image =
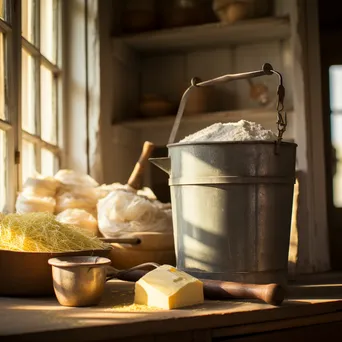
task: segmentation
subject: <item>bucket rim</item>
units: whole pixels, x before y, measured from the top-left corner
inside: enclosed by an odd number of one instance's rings
[[[246,141],[203,141],[185,142],[181,142],[169,144],[166,145],[167,148],[174,147],[182,146],[199,145],[235,145],[239,144],[248,145],[273,145],[277,143],[277,141],[269,141],[253,140],[250,140]],[[281,141],[281,145],[293,146],[295,147],[299,146],[296,143],[288,141]]]

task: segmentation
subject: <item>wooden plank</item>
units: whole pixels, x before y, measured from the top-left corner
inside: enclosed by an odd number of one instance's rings
[[[324,145],[322,115],[321,89],[318,36],[317,1],[298,1],[293,2],[292,6],[291,23],[292,36],[291,43],[293,52],[292,61],[292,84],[294,100],[294,110],[296,114],[294,118],[295,135],[298,146],[297,151],[297,167],[301,172],[300,182],[302,189],[299,199],[300,203],[298,227],[298,261],[296,267],[296,273],[323,272],[329,270],[330,266],[329,253],[328,230],[326,206],[325,171]]]
[[[6,21],[1,18],[0,19],[0,32],[5,33],[11,32],[12,30],[12,28],[10,24]]]
[[[0,129],[6,131],[10,130],[12,129],[12,125],[8,122],[2,119],[0,119]]]
[[[186,136],[217,122],[233,122],[242,119],[253,121],[261,124],[266,128],[276,131],[275,117],[275,113],[272,111],[250,110],[252,111],[242,111],[222,112],[191,116],[185,116],[180,126],[176,141]],[[167,117],[156,120],[139,121],[122,123],[123,127],[126,127],[135,130],[138,135],[138,131],[141,138],[141,143],[146,140],[152,140],[157,145],[164,145],[167,143],[174,120],[174,117]],[[288,130],[285,135],[285,139],[293,139],[293,130],[292,132]],[[291,120],[292,117],[292,113],[287,114]]]
[[[193,331],[193,342],[212,342],[212,332],[209,330],[195,330],[197,331]]]
[[[121,126],[116,126],[112,131],[112,142],[110,145],[110,149],[112,156],[113,163],[112,168],[112,176],[113,182],[120,182],[125,185],[128,180],[130,174],[133,170],[135,164],[139,158],[141,151],[142,145],[140,132]]]
[[[109,74],[111,78],[112,87],[110,90],[112,111],[108,113],[109,117],[107,115],[102,119],[107,119],[108,122],[112,116],[112,123],[137,117],[137,112],[140,99],[140,94],[139,81],[136,70],[137,66],[133,65],[129,65],[114,57],[111,61],[111,68],[112,72]],[[110,89],[105,89],[103,93],[107,93]]]
[[[22,38],[22,45],[24,49],[28,51],[31,55],[35,57],[39,57],[41,63],[48,69],[53,73],[56,75],[62,74],[62,70],[43,55],[42,54],[39,49],[33,44],[27,40],[23,37]]]
[[[216,329],[224,327],[232,327],[240,325],[253,324],[327,314],[342,311],[342,300],[304,299],[287,301],[280,307],[275,307],[258,302],[236,301],[207,301],[202,305],[189,309],[165,311],[159,310],[136,311],[122,305],[133,301],[133,288],[134,284],[117,281],[111,281],[107,283],[105,295],[99,306],[88,308],[69,308],[60,306],[55,299],[34,298],[30,299],[10,298],[0,298],[0,314],[2,318],[0,325],[0,335],[2,342],[6,336],[16,337],[21,334],[38,341],[44,339],[52,342],[66,338],[70,338],[75,342],[83,340],[84,336],[88,336],[90,340],[106,340],[118,338],[133,337],[184,332],[202,329]]]
[[[119,13],[116,6],[119,2],[105,1],[98,1],[99,18],[102,18],[96,22],[98,26],[100,43],[99,42],[100,53],[99,60],[100,70],[100,131],[97,138],[97,144],[101,153],[101,166],[103,175],[99,181],[109,184],[119,180],[115,178],[117,170],[121,169],[120,165],[121,161],[114,156],[112,143],[113,133],[112,126],[113,122],[130,118],[138,106],[140,93],[138,71],[140,67],[140,62],[132,51],[120,45],[112,46],[111,30],[114,18],[120,17]],[[128,173],[132,170],[123,170],[122,172]]]
[[[138,337],[126,338],[120,339],[114,339],[102,340],[99,342],[155,342],[155,337],[153,336],[140,336]]]
[[[329,284],[338,284],[342,283],[342,273],[339,271],[331,271],[327,272],[317,273],[306,274],[302,274],[297,276],[295,281],[290,283],[293,285],[291,286],[298,285]]]
[[[48,150],[57,155],[60,155],[61,151],[59,147],[59,146],[54,145],[47,142],[43,140],[38,136],[25,131],[22,131],[22,135],[23,139],[32,143],[40,147],[42,147]]]
[[[243,119],[257,122],[263,125],[267,126],[267,128],[276,130],[275,121],[276,123],[276,113],[274,110],[256,109],[248,109],[244,110],[224,111],[219,112],[206,113],[190,116],[184,116],[182,119],[181,125],[193,125],[197,123],[202,123],[206,125],[209,125],[216,122],[234,122]],[[118,127],[124,127],[132,129],[147,129],[152,127],[158,129],[166,127],[170,130],[175,120],[175,116],[166,116],[152,119],[145,118],[147,119],[125,121],[114,125],[113,128]],[[291,111],[287,114],[289,115],[289,121],[292,117],[293,113]],[[294,137],[289,133],[288,139]],[[193,129],[193,133],[197,130]],[[270,128],[270,124],[273,126]]]
[[[312,196],[310,196],[313,201],[312,206],[312,211],[314,214],[314,221],[312,225],[308,236],[310,240],[310,258],[315,272],[320,272],[330,270],[330,256],[329,252],[328,227],[326,205],[326,175],[324,145],[323,115],[322,110],[321,79],[321,74],[319,36],[318,1],[306,1],[307,32],[311,32],[307,36],[308,41],[307,54],[308,62],[306,63],[307,89],[309,96],[306,118],[309,131],[308,151],[309,169],[312,174],[309,185]]]
[[[218,22],[209,24],[156,31],[138,34],[131,36],[114,38],[113,43],[117,40],[121,40],[130,47],[142,52],[161,51],[165,52],[174,50],[181,51],[188,51],[192,49],[226,46],[234,44],[260,41],[263,40],[277,40],[289,37],[289,21],[287,16],[277,18],[273,17],[267,18],[261,18],[242,21],[233,25],[229,25]]]
[[[169,334],[157,335],[155,337],[155,342],[193,342],[193,336],[192,331],[184,331],[186,332],[173,333]]]
[[[219,342],[272,342],[276,341],[278,342],[299,341],[311,340],[314,341],[323,341],[328,339],[330,341],[340,341],[340,333],[342,326],[342,322],[332,322],[334,323],[329,323],[306,327],[301,327],[273,332],[269,332],[246,336],[231,337],[220,339]]]
[[[312,325],[328,323],[333,322],[338,322],[342,321],[342,312],[338,312],[329,314],[298,318],[283,320],[272,322],[259,323],[255,324],[245,325],[220,329],[215,329],[212,333],[213,338],[252,334],[260,333],[268,331],[274,331],[300,327],[312,326]]]

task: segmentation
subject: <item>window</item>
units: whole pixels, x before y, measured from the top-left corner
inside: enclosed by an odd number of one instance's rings
[[[26,181],[27,177],[32,176],[37,172],[47,176],[53,175],[58,167],[60,154],[58,135],[58,84],[61,71],[59,66],[58,21],[59,0],[22,0],[22,91],[22,105],[21,109],[22,123],[22,182]]]
[[[333,198],[334,206],[338,208],[342,208],[342,95],[342,65],[335,65],[330,67],[329,71],[330,85],[330,108],[331,114],[330,118],[331,122],[331,132],[332,146],[335,157],[334,173],[333,178]]]
[[[9,84],[8,80],[8,76],[10,72],[9,53],[11,46],[11,42],[10,38],[12,31],[10,19],[10,13],[7,9],[6,3],[4,0],[0,0],[0,154],[2,159],[2,163],[0,163],[0,211],[5,211],[9,208],[7,206],[9,195],[9,189],[8,185],[9,179],[9,160],[8,156],[10,152],[10,148],[14,145],[12,140],[13,136],[12,115],[8,109],[8,88]]]
[[[61,0],[0,0],[0,153],[2,160],[0,164],[0,211],[13,211],[16,194],[21,185],[28,177],[38,173],[45,175],[53,175],[57,170],[60,164],[61,150],[60,132],[61,122],[61,68],[61,38],[60,12]]]

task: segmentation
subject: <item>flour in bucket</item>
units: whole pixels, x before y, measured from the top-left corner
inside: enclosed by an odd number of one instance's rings
[[[264,128],[264,127],[257,123],[244,120],[241,120],[237,122],[223,123],[216,123],[201,130],[184,138],[179,142],[192,142],[211,141],[215,142],[220,141],[272,141],[277,139],[277,135],[273,132]]]

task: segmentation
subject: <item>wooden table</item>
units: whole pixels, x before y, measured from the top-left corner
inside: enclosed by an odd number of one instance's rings
[[[14,298],[0,298],[0,341],[64,341],[89,341],[168,342],[172,341],[181,342],[237,341],[241,342],[268,341],[296,341],[300,338],[310,338],[340,341],[342,332],[342,274],[333,281],[327,279],[325,284],[290,286],[288,298],[281,307],[274,307],[259,302],[241,301],[209,301],[202,305],[188,309],[168,311],[159,310],[133,311],[128,305],[133,301],[133,284],[119,281],[109,281],[102,303],[98,307],[88,308],[68,308],[60,306],[55,298],[26,299]]]

